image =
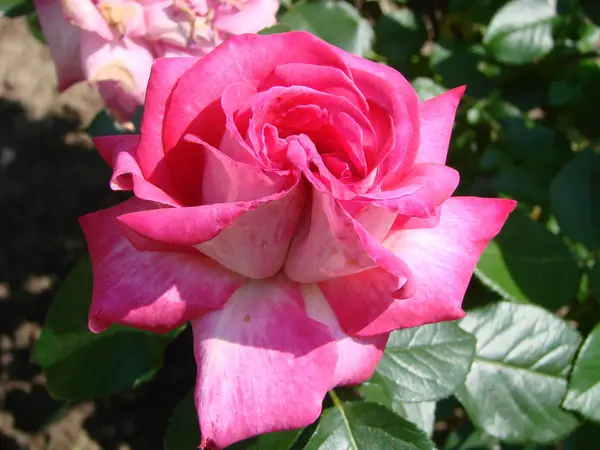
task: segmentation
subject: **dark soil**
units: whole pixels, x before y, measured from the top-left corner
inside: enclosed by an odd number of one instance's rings
[[[164,370],[158,373],[154,380],[137,390],[110,398],[78,404],[68,404],[51,398],[46,391],[44,377],[39,367],[31,362],[31,354],[49,305],[59,283],[85,252],[85,243],[76,219],[84,213],[107,207],[117,202],[120,196],[108,189],[110,170],[92,148],[89,138],[82,131],[102,106],[93,89],[83,83],[60,95],[56,91],[56,79],[47,48],[30,35],[25,21],[0,18],[0,449],[5,450],[23,449],[42,450],[126,450],[147,450],[162,449],[162,440],[172,409],[193,385],[194,366],[189,333],[185,333],[169,347]]]

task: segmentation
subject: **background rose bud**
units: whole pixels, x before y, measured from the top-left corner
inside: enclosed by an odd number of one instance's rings
[[[34,0],[44,34],[48,42],[57,69],[60,89],[65,89],[74,83],[85,79],[97,85],[106,104],[118,120],[128,120],[133,114],[137,106],[143,103],[152,62],[156,57],[175,56],[203,56],[232,35],[257,32],[275,24],[275,14],[279,8],[276,0],[57,0]]]
[[[457,88],[421,104],[407,79],[393,69],[348,54],[306,33],[295,32],[276,35],[235,37],[199,61],[189,58],[158,59],[152,69],[140,135],[108,136],[94,140],[99,151],[114,170],[111,185],[116,190],[132,190],[136,197],[119,205],[81,217],[94,269],[94,294],[89,318],[91,330],[102,331],[112,322],[163,333],[191,319],[198,367],[196,400],[204,446],[217,449],[259,433],[305,426],[318,418],[325,391],[339,385],[357,384],[371,377],[391,330],[461,318],[463,295],[481,252],[498,232],[515,206],[515,201],[466,197],[450,198],[460,179],[445,163],[455,111],[465,88]]]

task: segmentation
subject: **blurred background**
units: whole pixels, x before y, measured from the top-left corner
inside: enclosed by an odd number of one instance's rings
[[[600,0],[419,0],[356,0],[350,3],[326,1],[282,1],[279,24],[269,32],[304,28],[339,46],[399,69],[413,84],[423,100],[457,86],[467,85],[453,134],[449,163],[461,173],[460,195],[502,196],[518,199],[520,207],[499,238],[484,255],[466,297],[467,309],[499,298],[540,305],[575,325],[585,336],[600,318],[600,264],[595,263],[600,239],[600,113]],[[59,283],[85,253],[85,243],[76,219],[82,214],[110,206],[124,197],[107,189],[110,170],[93,149],[88,127],[104,106],[98,94],[88,83],[81,83],[59,94],[53,64],[31,7],[26,1],[19,17],[0,17],[0,449],[50,450],[149,450],[160,449],[171,411],[194,382],[195,367],[187,331],[167,348],[165,365],[152,380],[131,391],[100,400],[72,403],[50,398],[41,369],[31,359],[33,346]],[[433,436],[440,449],[598,449],[598,426],[584,425],[576,438],[549,446],[507,447],[486,436],[464,437],[472,428],[458,404],[450,398],[439,407]],[[106,115],[101,129],[109,133]]]

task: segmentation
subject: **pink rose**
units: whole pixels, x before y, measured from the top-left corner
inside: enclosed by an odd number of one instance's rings
[[[122,121],[130,120],[138,105],[143,104],[150,71],[155,58],[173,56],[203,56],[232,35],[257,32],[276,23],[275,15],[279,5],[278,0],[34,0],[43,31],[57,69],[60,89],[65,89],[75,82],[87,80],[97,85],[103,99],[116,118]]]
[[[306,33],[294,32],[268,36],[248,35],[233,38],[199,61],[189,58],[158,59],[152,69],[140,135],[107,136],[94,140],[100,153],[113,168],[112,189],[133,191],[135,197],[117,206],[81,217],[93,264],[95,281],[89,328],[101,332],[113,322],[163,333],[191,320],[198,368],[196,399],[204,448],[219,448],[260,433],[306,426],[318,418],[324,394],[335,386],[359,384],[371,376],[392,330],[461,318],[463,295],[482,250],[501,228],[516,202],[506,200],[451,196],[460,178],[445,162],[455,111],[464,90],[463,86],[420,104],[408,80],[391,68],[350,55]]]

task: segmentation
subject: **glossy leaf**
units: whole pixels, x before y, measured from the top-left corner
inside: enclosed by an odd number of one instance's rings
[[[600,423],[600,324],[598,324],[586,339],[579,352],[570,378],[569,387],[563,406],[568,409],[579,412],[585,417]]]
[[[366,402],[357,402],[341,403],[337,402],[336,406],[328,409],[322,415],[316,430],[304,450],[337,450],[341,449],[358,450],[387,450],[391,449],[404,450],[434,450],[435,446],[427,437],[424,432],[420,430],[412,423],[400,417],[390,410],[378,404]]]
[[[410,61],[412,56],[419,55],[421,49],[427,39],[427,32],[424,24],[420,17],[410,9],[406,8],[402,8],[380,16],[377,20],[375,26],[375,49],[377,53],[386,56],[388,64],[405,68]]]
[[[552,310],[558,309],[575,297],[579,284],[580,275],[575,259],[559,236],[552,234],[540,223],[518,213],[513,213],[498,236],[485,250],[477,266],[476,275],[486,285],[505,299],[520,303],[534,303],[542,305]]]
[[[433,432],[435,417],[436,402],[404,402],[396,400],[393,395],[393,391],[398,388],[385,379],[382,375],[375,373],[372,378],[362,384],[357,388],[362,397],[367,401],[380,404],[392,410],[402,417],[410,421],[426,433],[430,438]]]
[[[158,335],[144,332],[130,328],[114,325],[104,332],[97,334],[93,333],[88,329],[87,320],[92,288],[92,274],[90,261],[86,258],[73,271],[64,282],[49,310],[41,336],[35,348],[34,359],[45,371],[48,391],[55,397],[75,401],[110,395],[135,386],[151,377],[162,365],[163,354],[167,344],[173,339],[174,334]]]
[[[574,159],[564,166],[553,181],[550,190],[551,205],[557,221],[562,232],[587,246],[589,250],[600,248],[600,155],[590,149],[577,155]]]
[[[359,13],[354,7],[347,3],[339,1],[322,0],[313,2],[303,2],[291,5],[287,11],[279,18],[279,26],[285,26],[292,30],[303,30],[308,31],[320,37],[326,41],[345,50],[358,55],[367,55],[371,50],[371,44],[374,36],[372,27]]]
[[[556,6],[556,0],[512,0],[500,9],[493,17],[484,36],[484,44],[500,62],[514,64],[524,64],[531,63],[546,55],[554,47],[554,41],[552,33],[552,25],[557,15]]]
[[[419,77],[412,81],[412,85],[419,97],[420,101],[425,101],[436,96],[443,94],[446,90],[445,88],[439,85],[434,81],[432,79],[423,77]]]
[[[448,322],[397,330],[391,334],[384,354],[375,371],[386,380],[393,400],[403,402],[417,402],[437,400],[451,395],[455,389],[463,383],[473,359],[475,348],[475,340],[470,334],[466,333],[454,323]]]
[[[566,323],[540,307],[502,302],[469,313],[460,323],[461,327],[477,337],[477,351],[475,359],[464,386],[457,391],[457,397],[466,409],[471,420],[490,435],[509,442],[552,442],[568,434],[576,428],[578,421],[574,416],[561,408],[561,402],[567,390],[567,377],[572,361],[581,341],[579,334]]]

